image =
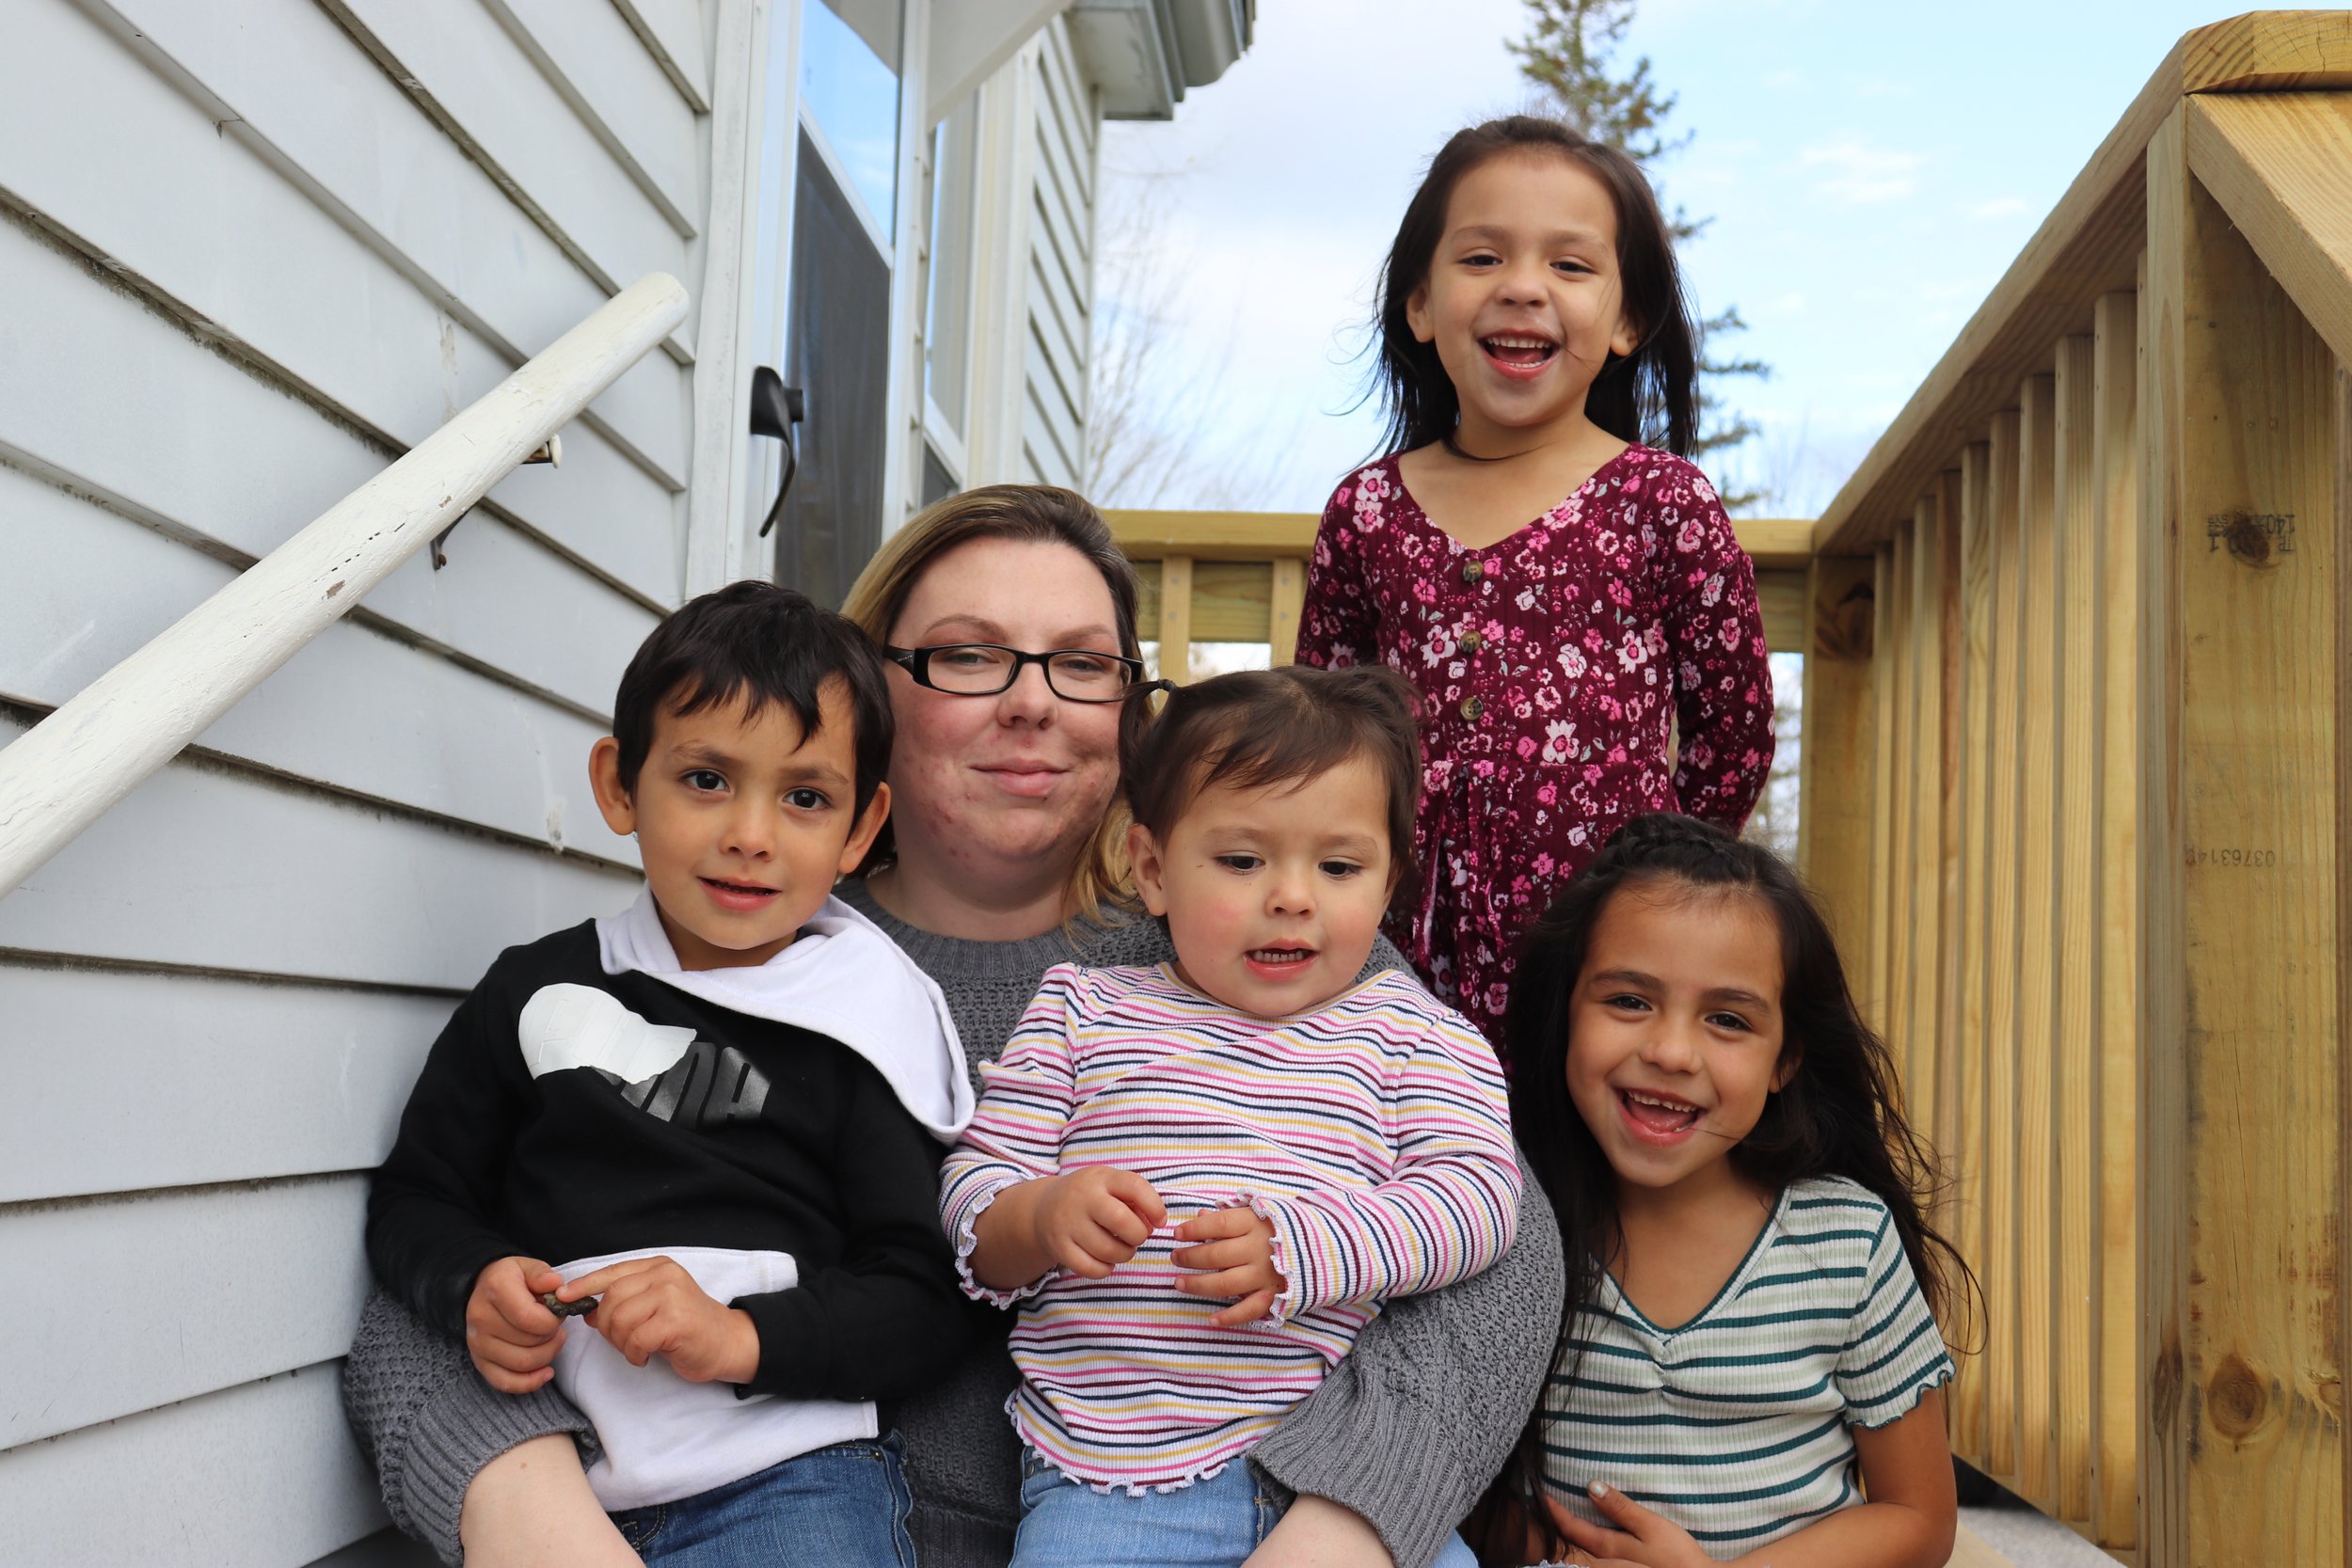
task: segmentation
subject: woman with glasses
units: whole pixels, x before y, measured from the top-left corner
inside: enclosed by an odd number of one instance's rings
[[[852,588],[844,610],[886,650],[897,725],[890,818],[866,864],[837,891],[876,922],[943,988],[973,1067],[998,1055],[1049,966],[1155,964],[1172,956],[1165,930],[1124,897],[1124,815],[1117,806],[1121,730],[1152,722],[1136,625],[1136,578],[1095,508],[1066,489],[1006,485],[966,492],[937,503],[887,540]],[[1251,1563],[1424,1568],[1507,1457],[1549,1361],[1563,1283],[1556,1227],[1532,1181],[1514,1252],[1490,1271],[1444,1291],[1395,1302],[1251,1457],[1269,1477],[1301,1496]],[[588,1426],[552,1389],[513,1398],[479,1386],[465,1359],[381,1297],[372,1301],[346,1372],[346,1406],[378,1463],[395,1522],[479,1568],[541,1561],[579,1565],[632,1560],[589,1494],[570,1439]],[[1017,1380],[996,1314],[985,1343],[943,1386],[896,1411],[915,1501],[911,1529],[923,1568],[1002,1568],[1011,1554],[1019,1449],[1004,1405]],[[1369,967],[1407,969],[1384,939]]]

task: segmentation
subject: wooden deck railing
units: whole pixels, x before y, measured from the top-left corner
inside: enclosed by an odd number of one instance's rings
[[[1318,519],[1314,514],[1113,511],[1105,515],[1120,544],[1136,566],[1143,587],[1140,619],[1144,640],[1160,643],[1162,674],[1180,683],[1191,679],[1189,645],[1196,641],[1268,642],[1276,664],[1292,662],[1305,588],[1305,570]],[[1750,520],[1734,523],[1740,542],[1756,562],[1768,642],[1774,650],[1792,651],[1801,645],[1807,587],[1805,574],[1815,525],[1804,520]],[[1187,649],[1181,666],[1166,650]]]
[[[2342,1384],[2347,1319],[2346,868],[2352,474],[2352,12],[2264,12],[2191,33],[2174,51],[1819,524],[1807,611],[1802,851],[1902,1066],[1909,1101],[1959,1177],[1944,1216],[1985,1286],[1987,1315],[1950,1402],[1955,1451],[2110,1550],[2149,1564],[2345,1561],[2347,1478]]]

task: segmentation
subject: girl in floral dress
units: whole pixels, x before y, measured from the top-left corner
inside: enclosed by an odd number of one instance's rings
[[[1393,451],[1343,480],[1325,511],[1311,558],[1296,657],[1322,667],[1382,661],[1411,678],[1424,700],[1426,764],[1413,850],[1428,872],[1420,897],[1391,914],[1391,935],[1434,990],[1498,1040],[1518,936],[1625,820],[1650,811],[1679,811],[1738,829],[1760,794],[1773,752],[1772,684],[1753,572],[1709,481],[1685,458],[1694,436],[1694,340],[1664,218],[1636,165],[1549,120],[1520,115],[1466,129],[1445,144],[1407,208],[1383,271],[1379,373]]]

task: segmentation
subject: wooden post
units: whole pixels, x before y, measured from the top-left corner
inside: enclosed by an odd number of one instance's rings
[[[1298,559],[1278,558],[1271,562],[1269,626],[1270,662],[1277,667],[1294,663],[1305,589],[1306,562]]]
[[[2137,303],[2133,293],[2109,293],[2095,308],[2094,471],[2102,622],[2094,650],[2099,680],[2101,786],[2097,793],[2099,889],[2096,904],[2099,945],[2093,1103],[2098,1192],[2091,1259],[2093,1539],[2111,1551],[2132,1551],[2137,1544],[2138,1319],[2136,1080],[2140,1041],[2137,998],[2142,907],[2138,861],[2140,533],[2137,499]]]
[[[1801,868],[1825,907],[1852,982],[1859,988],[1870,971],[1870,897],[1869,827],[1874,791],[1873,562],[1868,556],[1815,559],[1808,566],[1804,670],[1804,746],[1802,759],[1799,860]]]
[[[1158,641],[1160,676],[1181,685],[1190,683],[1194,562],[1189,556],[1168,555],[1161,561]]]
[[[1959,1063],[1957,1137],[1953,1161],[1957,1184],[1958,1245],[1963,1257],[1988,1286],[1987,1242],[1987,918],[1991,852],[1987,817],[1991,797],[1992,454],[1989,443],[1977,442],[1963,452],[1960,510],[1962,660],[1961,913],[1952,945],[1959,954],[1957,1053]],[[1963,1334],[1978,1353],[1962,1364],[1951,1424],[1955,1452],[1979,1467],[1987,1466],[1985,1322],[1981,1316],[1946,1323],[1947,1334]]]
[[[2056,1516],[2087,1528],[2091,1517],[2091,1273],[2095,1139],[2092,1091],[2096,1039],[2097,961],[2097,816],[2101,700],[2097,615],[2103,581],[2095,442],[2096,344],[2090,336],[2069,336],[2058,342],[2056,360],[2056,547],[2058,563],[2057,700],[2058,799],[2054,864],[2058,884],[2056,1026],[2052,1043],[2056,1167],[2052,1351]]]
[[[2019,414],[2006,409],[1992,418],[1989,550],[1991,558],[1990,756],[1986,840],[1988,889],[1984,929],[1979,938],[1986,956],[1985,1242],[1978,1266],[1986,1300],[1986,1348],[1982,1358],[1986,1397],[1985,1469],[1999,1480],[2016,1476],[2018,1445],[2017,1166],[2019,825],[2021,800],[2019,753],[2023,724]]]
[[[2145,1164],[2150,1366],[2142,1543],[2147,1568],[2216,1562],[2341,1563],[2345,1556],[2346,1456],[2343,1422],[2344,1154],[2340,865],[2344,473],[2334,359],[2211,197],[2190,178],[2177,108],[2147,150],[2149,244],[2143,321],[2146,537],[2164,597],[2149,607],[2161,664],[2149,673],[2171,725],[2150,736]]]

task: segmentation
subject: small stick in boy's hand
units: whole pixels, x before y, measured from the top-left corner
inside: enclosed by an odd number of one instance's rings
[[[559,1319],[586,1315],[596,1309],[599,1301],[599,1297],[590,1296],[568,1302],[563,1300],[553,1291],[543,1293],[540,1298],[544,1306]]]

